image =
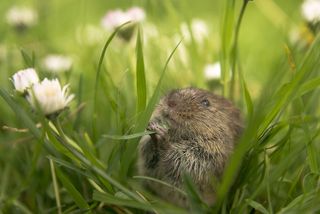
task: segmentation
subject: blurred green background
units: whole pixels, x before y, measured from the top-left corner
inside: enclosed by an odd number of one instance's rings
[[[145,0],[138,1],[118,0],[50,0],[46,1],[40,0],[0,0],[0,87],[14,95],[14,91],[10,78],[16,71],[29,67],[21,54],[21,49],[29,56],[34,55],[35,66],[41,78],[48,77],[58,77],[63,85],[70,84],[70,91],[76,95],[70,107],[71,115],[65,125],[65,132],[72,138],[80,141],[84,139],[86,134],[92,139],[98,154],[97,156],[107,167],[107,172],[116,178],[124,145],[115,140],[106,140],[102,135],[120,135],[131,133],[136,117],[136,81],[135,77],[136,67],[136,35],[129,42],[117,37],[111,43],[105,58],[98,97],[96,128],[93,132],[92,124],[94,112],[93,100],[97,67],[102,49],[112,32],[102,29],[101,20],[107,12],[118,8],[124,10],[137,5],[146,11],[146,19],[140,24],[143,40],[143,49],[148,99],[152,94],[168,56],[181,39],[181,44],[170,62],[161,91],[163,93],[172,88],[194,86],[210,89],[221,95],[221,83],[217,80],[209,81],[205,78],[204,69],[206,65],[220,60],[222,19],[224,7],[224,0]],[[241,69],[253,100],[259,99],[263,88],[267,91],[272,75],[283,76],[290,79],[285,71],[290,70],[290,57],[294,57],[300,62],[305,52],[299,52],[291,40],[304,29],[305,24],[301,16],[301,0],[255,0],[249,2],[240,30],[239,45],[239,60]],[[21,201],[31,210],[46,210],[55,204],[46,152],[39,148],[36,140],[27,132],[16,130],[25,128],[22,119],[16,116],[4,100],[0,98],[0,209],[2,201],[15,201],[15,206],[22,208],[17,201]],[[6,13],[14,6],[24,6],[34,9],[38,16],[38,23],[20,32],[6,22]],[[69,57],[73,60],[72,70],[63,73],[53,74],[43,69],[43,59],[49,54],[61,54]],[[206,23],[209,32],[199,41],[186,41],[186,34],[182,32],[181,25],[185,22],[190,29],[193,19],[200,19]],[[245,105],[237,92],[234,102],[245,112]],[[35,112],[21,99],[17,100],[31,116]],[[81,176],[70,173],[74,182],[81,186]],[[68,203],[72,200],[62,191],[63,202]],[[243,1],[236,1],[236,18]],[[83,187],[84,194],[90,195],[91,191]],[[293,50],[288,61],[288,49]],[[130,174],[135,174],[133,166]]]
[[[2,17],[0,24],[0,64],[1,74],[0,78],[1,86],[8,89],[12,87],[9,79],[15,72],[26,67],[20,53],[21,48],[29,54],[35,53],[36,58],[36,66],[40,67],[42,58],[46,55],[53,53],[71,56],[74,62],[72,71],[71,86],[75,91],[80,74],[86,83],[82,91],[89,97],[83,98],[90,103],[90,94],[94,83],[95,69],[103,46],[110,33],[101,28],[101,20],[107,11],[119,8],[124,10],[132,6],[140,6],[146,10],[146,19],[141,25],[144,34],[150,33],[152,38],[144,44],[147,81],[149,82],[149,89],[153,88],[159,76],[160,69],[169,53],[183,36],[180,27],[182,23],[189,23],[194,19],[202,19],[207,24],[209,31],[209,36],[204,39],[205,43],[196,52],[193,46],[182,40],[182,46],[186,46],[186,51],[180,46],[172,61],[172,65],[169,70],[165,88],[195,85],[202,87],[207,87],[201,76],[206,64],[219,61],[221,21],[223,10],[222,1],[206,1],[202,0],[195,3],[191,1],[174,1],[170,0],[158,1],[88,1],[84,0],[72,1],[10,1],[2,0],[0,4],[0,13]],[[255,0],[248,5],[240,32],[239,45],[241,65],[249,88],[254,97],[259,96],[259,91],[267,79],[270,71],[288,66],[285,46],[289,44],[290,33],[300,27],[303,23],[300,12],[301,0],[289,0],[269,1]],[[135,38],[128,44],[118,39],[110,47],[107,62],[110,72],[116,83],[120,81],[126,71],[133,73],[135,48]],[[6,13],[12,6],[24,6],[32,8],[38,13],[38,23],[22,33],[17,33],[6,21]],[[15,120],[13,115],[1,99],[1,125]],[[237,9],[240,9],[241,1],[237,1]],[[181,60],[181,55],[187,55],[186,60]],[[10,134],[2,131],[3,136]],[[175,78],[180,76],[181,74],[185,78]],[[185,53],[179,54],[179,49]]]

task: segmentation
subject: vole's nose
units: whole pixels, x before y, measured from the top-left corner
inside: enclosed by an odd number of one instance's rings
[[[176,101],[172,99],[168,99],[168,103],[167,101],[168,106],[172,108],[176,106],[177,105]]]

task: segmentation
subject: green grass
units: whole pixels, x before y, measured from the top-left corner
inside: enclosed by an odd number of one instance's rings
[[[143,213],[147,211],[159,213],[186,213],[190,212],[160,199],[142,187],[141,182],[151,179],[164,185],[170,185],[152,178],[138,176],[136,168],[137,145],[141,136],[148,133],[145,129],[152,112],[160,97],[169,89],[193,85],[213,90],[230,98],[240,107],[246,122],[245,130],[219,184],[215,184],[217,191],[217,200],[214,206],[210,207],[203,203],[190,179],[186,175],[184,189],[178,189],[189,197],[192,213],[316,213],[320,211],[320,127],[319,123],[320,103],[320,36],[314,35],[311,43],[300,38],[301,45],[288,42],[292,28],[301,29],[305,24],[300,16],[300,1],[250,1],[243,7],[243,1],[215,1],[203,0],[195,5],[193,1],[94,1],[38,2],[40,1],[0,1],[0,11],[3,15],[13,4],[27,4],[37,9],[40,18],[38,24],[22,34],[16,32],[4,22],[0,22],[0,126],[4,127],[0,131],[0,213]],[[69,54],[75,61],[69,73],[57,75],[63,85],[70,83],[72,93],[76,95],[69,109],[51,121],[31,109],[24,99],[15,93],[9,79],[19,69],[34,66],[42,78],[48,76],[42,67],[42,58],[49,53]],[[133,5],[139,5],[147,11],[147,21],[141,24],[130,41],[126,43],[118,37],[118,33],[107,32],[100,29],[99,20],[107,10],[114,8],[127,8]],[[202,44],[196,41],[194,33],[189,44],[179,30],[182,22],[191,23],[192,18],[202,18],[209,26],[209,35]],[[221,60],[223,73],[221,82],[206,82],[202,71],[205,64]],[[97,30],[89,36],[95,38],[88,43],[88,24]],[[152,34],[150,25],[154,26],[158,33]]]

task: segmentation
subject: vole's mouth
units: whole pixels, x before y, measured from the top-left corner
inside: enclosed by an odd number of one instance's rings
[[[169,112],[165,111],[167,112],[163,112],[163,116],[168,122],[171,126],[178,126],[179,124],[177,120],[176,120],[173,112]]]

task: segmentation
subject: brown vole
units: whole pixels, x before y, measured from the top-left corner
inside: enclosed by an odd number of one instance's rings
[[[139,146],[139,168],[140,174],[156,178],[164,181],[178,187],[181,187],[183,174],[188,173],[199,189],[202,199],[211,205],[214,201],[214,187],[212,187],[212,180],[221,176],[227,160],[233,150],[235,141],[240,135],[242,128],[242,122],[239,111],[231,102],[224,98],[202,89],[192,88],[186,88],[172,91],[161,99],[152,116],[147,129],[156,132],[150,136],[144,136],[141,140]],[[147,186],[157,194],[163,198],[182,206],[187,206],[185,197],[171,188],[167,187],[155,182],[147,182]]]

